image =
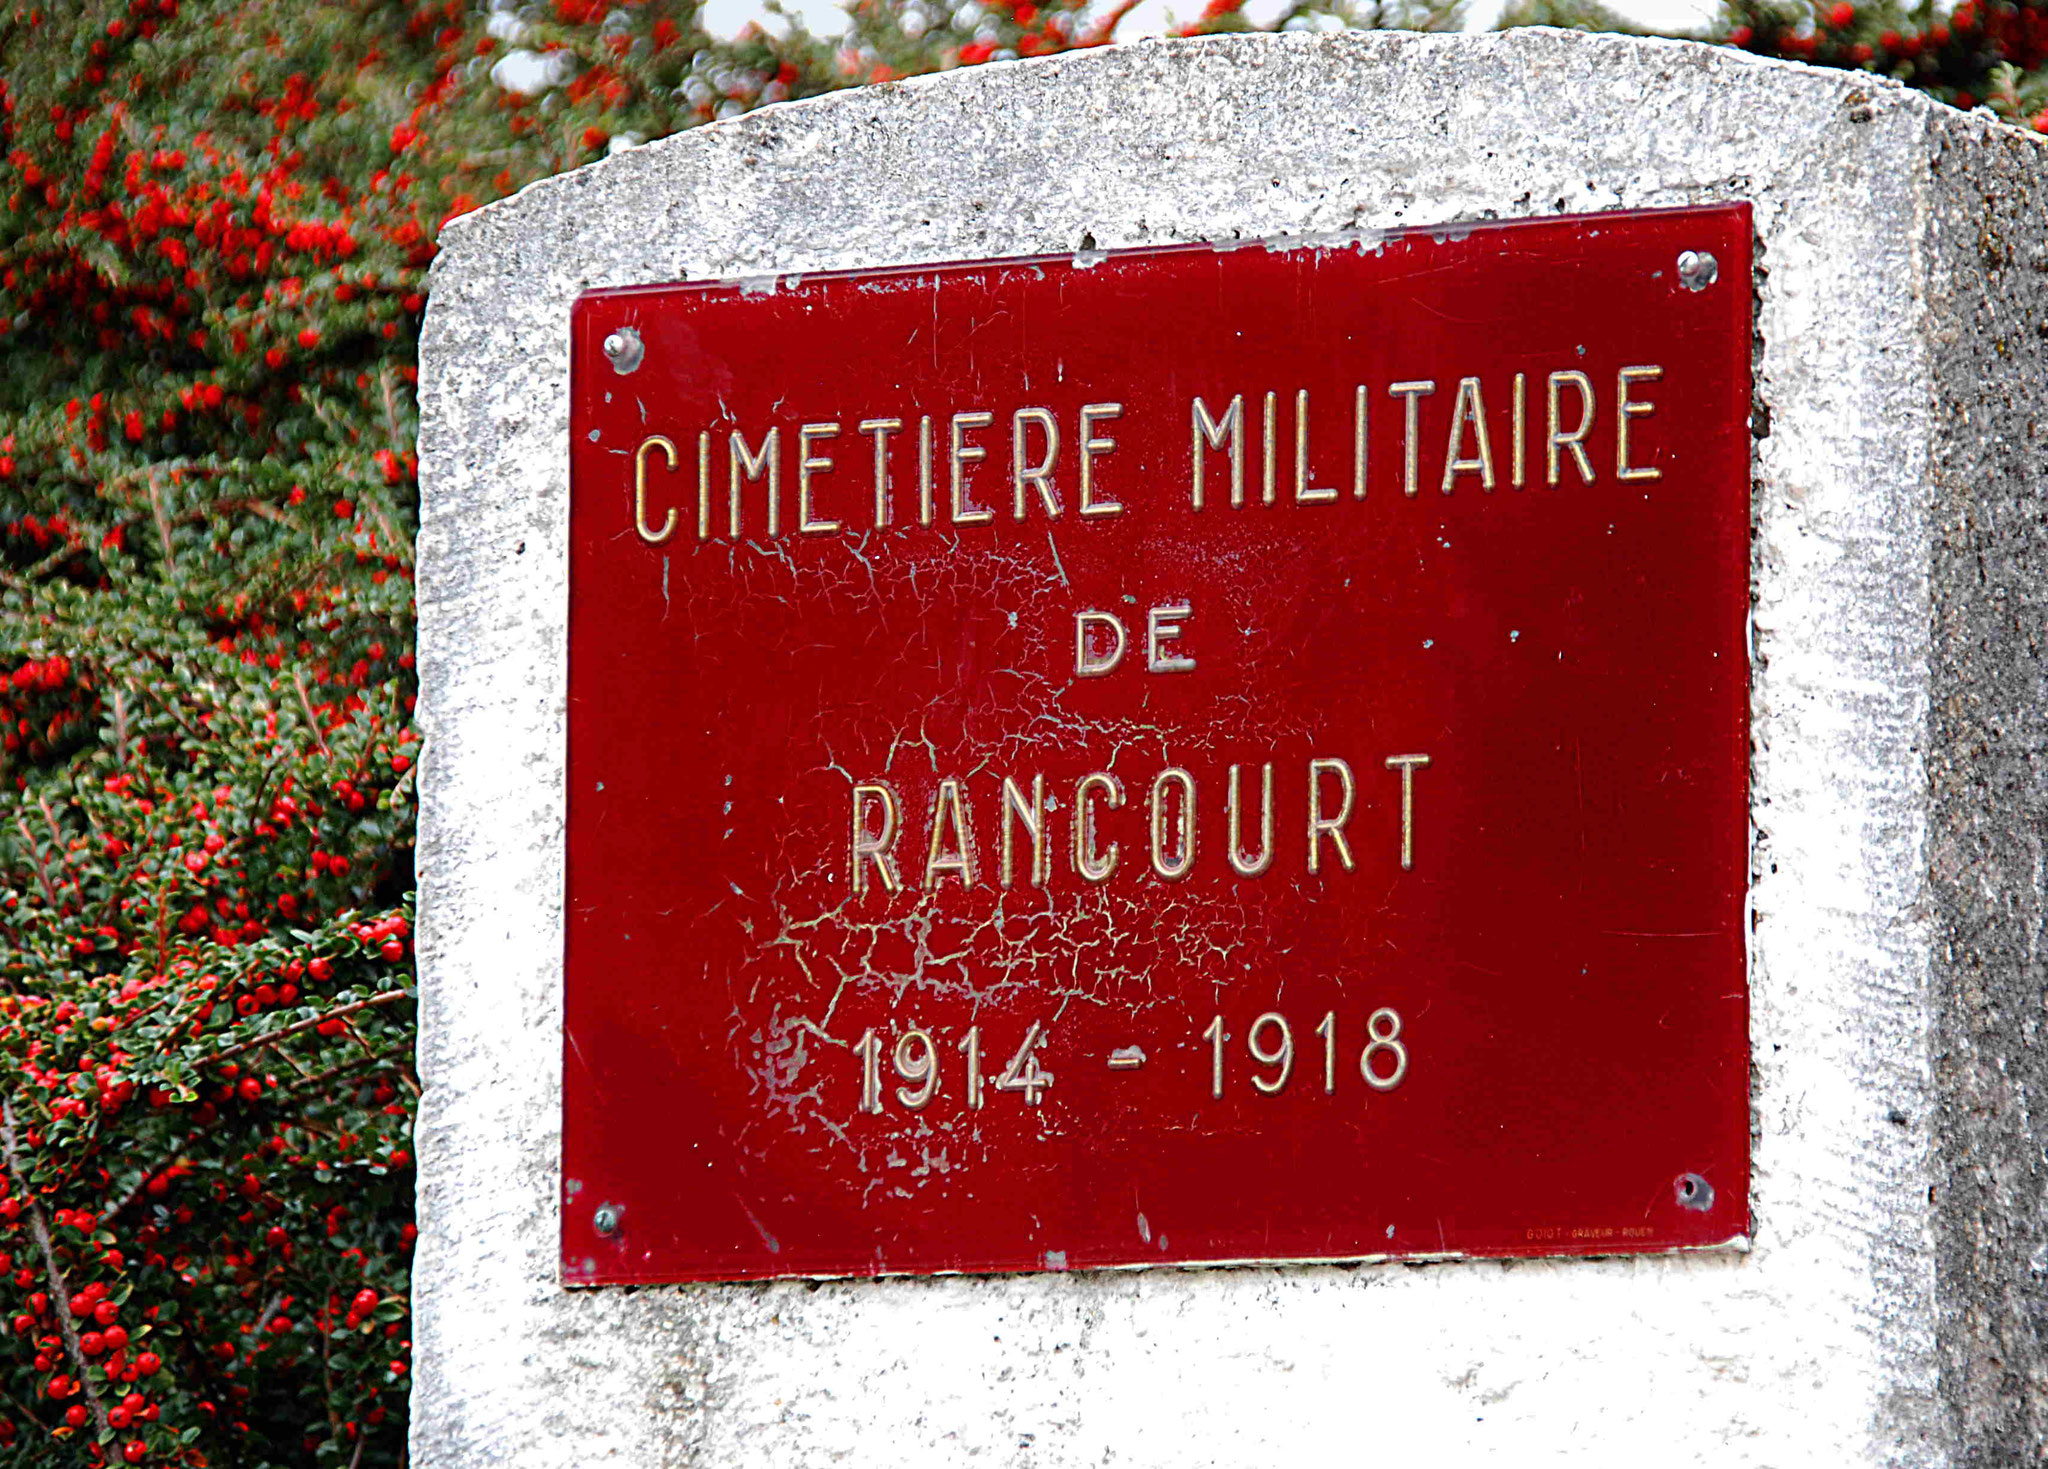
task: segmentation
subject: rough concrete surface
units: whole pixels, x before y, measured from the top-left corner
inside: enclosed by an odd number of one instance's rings
[[[1931,156],[1927,248],[1936,441],[1930,550],[1934,592],[1929,889],[1937,918],[1935,1040],[1935,1227],[1943,1395],[1973,1463],[2038,1463],[2048,1443],[2048,1041],[2042,941],[2048,897],[2043,845],[2048,833],[2048,423],[2048,187],[2038,146],[2013,134],[1986,141],[1949,127]]]
[[[2032,1460],[2048,1437],[2044,1347],[2043,974],[2043,457],[2048,154],[2032,139],[1867,77],[1784,66],[1694,45],[1525,30],[1493,36],[1296,35],[1150,44],[967,71],[771,109],[617,156],[452,224],[434,276],[422,376],[423,1033],[414,1451],[419,1465],[1189,1465],[1309,1462],[1942,1466]],[[1758,240],[1754,719],[1754,1248],[1748,1255],[567,1291],[556,1280],[569,302],[590,287],[1741,199],[1753,202]]]

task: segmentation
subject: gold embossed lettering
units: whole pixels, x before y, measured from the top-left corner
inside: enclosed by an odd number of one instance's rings
[[[1308,776],[1308,868],[1311,873],[1320,872],[1322,843],[1325,836],[1333,843],[1344,870],[1352,871],[1354,864],[1343,830],[1351,815],[1355,792],[1353,776],[1347,761],[1335,757],[1310,759]],[[1323,779],[1332,775],[1338,778],[1341,790],[1341,801],[1334,815],[1325,815],[1323,809]]]
[[[1084,405],[1079,416],[1081,447],[1079,473],[1079,513],[1084,517],[1116,515],[1123,511],[1121,502],[1097,498],[1093,462],[1095,457],[1112,452],[1116,447],[1116,439],[1095,433],[1095,422],[1120,417],[1123,411],[1122,403],[1109,402]]]
[[[922,885],[927,890],[935,888],[940,878],[950,873],[964,886],[973,886],[974,880],[971,840],[961,783],[957,779],[946,778],[939,781],[935,795],[928,850]]]
[[[1617,388],[1616,440],[1617,478],[1623,481],[1649,481],[1661,478],[1661,470],[1650,466],[1629,466],[1629,425],[1633,418],[1647,416],[1655,411],[1654,403],[1644,400],[1631,400],[1630,391],[1632,383],[1653,381],[1663,376],[1663,367],[1654,365],[1626,366],[1619,370]]]
[[[742,483],[766,477],[766,533],[771,538],[779,534],[779,428],[770,428],[758,452],[749,450],[742,433],[736,429],[729,435],[729,535],[736,540],[742,536]]]
[[[1192,671],[1197,665],[1192,657],[1169,651],[1170,646],[1183,635],[1183,621],[1192,616],[1192,607],[1187,604],[1153,607],[1148,611],[1147,670],[1153,673],[1175,673]]]
[[[891,893],[901,890],[902,882],[893,851],[900,819],[900,805],[894,790],[884,782],[856,784],[852,792],[850,885],[855,895],[865,891],[868,884],[868,863],[872,865],[883,891]],[[881,816],[880,828],[872,831],[869,809],[878,806]]]
[[[920,525],[930,526],[934,519],[934,440],[932,419],[928,415],[920,417],[919,430],[919,489]]]
[[[884,528],[891,524],[892,499],[888,474],[887,443],[889,435],[903,428],[902,420],[895,418],[863,419],[857,430],[874,438],[874,522],[877,528]]]
[[[711,436],[709,431],[700,431],[697,444],[698,458],[697,530],[699,542],[711,538]]]
[[[1093,677],[1105,675],[1118,666],[1126,648],[1126,634],[1121,620],[1112,613],[1084,609],[1076,615],[1075,650],[1075,672],[1078,677]],[[1109,646],[1107,652],[1098,652],[1092,645],[1091,633],[1096,629],[1109,635]]]
[[[1012,467],[1015,518],[1021,521],[1026,517],[1026,484],[1034,488],[1048,517],[1056,520],[1061,515],[1061,506],[1052,481],[1052,470],[1059,452],[1060,436],[1054,414],[1041,407],[1027,407],[1014,412],[1012,431]],[[1026,438],[1028,425],[1036,425],[1045,435],[1045,446],[1042,458],[1035,467],[1026,467]]]
[[[814,442],[838,436],[841,427],[837,422],[805,423],[799,430],[798,530],[799,534],[825,534],[843,529],[839,521],[813,517],[812,476],[832,470],[834,462],[830,457],[813,453]]]
[[[1435,380],[1414,380],[1390,384],[1388,391],[1390,396],[1404,399],[1404,456],[1403,491],[1406,496],[1413,497],[1419,492],[1419,463],[1420,399],[1436,392]]]
[[[1337,500],[1340,492],[1333,486],[1315,487],[1310,484],[1309,450],[1310,404],[1308,389],[1299,389],[1296,394],[1295,415],[1295,486],[1294,497],[1297,503],[1325,503]]]
[[[1406,754],[1386,757],[1386,768],[1399,770],[1401,781],[1401,867],[1405,870],[1412,869],[1414,848],[1414,771],[1431,765],[1431,757],[1426,754]]]
[[[1512,433],[1511,486],[1519,490],[1525,486],[1526,374],[1518,373],[1514,376],[1512,402]]]
[[[1550,373],[1548,381],[1547,483],[1554,488],[1560,481],[1559,448],[1569,449],[1585,484],[1594,483],[1594,473],[1583,444],[1592,426],[1594,415],[1594,396],[1591,382],[1584,373],[1575,370]],[[1571,386],[1578,394],[1580,410],[1577,427],[1568,433],[1561,432],[1561,388]]]
[[[1269,391],[1263,397],[1262,436],[1261,499],[1264,504],[1273,504],[1276,499],[1278,411],[1276,393]]]
[[[993,414],[983,411],[952,414],[950,432],[949,475],[952,523],[958,525],[987,523],[995,518],[992,510],[973,506],[969,501],[966,483],[966,466],[986,459],[986,448],[968,443],[966,436],[969,432],[992,425]]]
[[[1091,772],[1077,781],[1072,805],[1073,819],[1073,858],[1076,874],[1090,883],[1105,883],[1114,872],[1118,861],[1118,845],[1112,842],[1099,850],[1096,843],[1095,818],[1092,797],[1100,792],[1103,805],[1112,811],[1124,805],[1124,788],[1119,778],[1104,772]]]
[[[1043,887],[1049,882],[1051,857],[1046,841],[1044,776],[1033,774],[1028,806],[1023,792],[1009,776],[1003,779],[1001,797],[1002,801],[1000,882],[1006,890],[1014,885],[1013,824],[1021,824],[1030,838],[1031,852],[1027,881],[1031,886]]]
[[[1164,880],[1177,881],[1186,877],[1193,867],[1196,854],[1195,802],[1196,792],[1194,777],[1184,769],[1170,767],[1161,771],[1153,783],[1149,797],[1150,861],[1154,872]],[[1167,794],[1169,787],[1177,787],[1180,792],[1176,851],[1168,856],[1168,833]]]
[[[1228,451],[1231,475],[1230,490],[1232,507],[1242,507],[1244,496],[1243,399],[1240,394],[1233,397],[1221,420],[1213,418],[1200,396],[1193,399],[1191,411],[1192,469],[1192,508],[1199,511],[1205,507],[1204,460],[1205,449]]]
[[[1480,380],[1474,376],[1460,379],[1452,416],[1441,488],[1443,494],[1452,494],[1456,474],[1475,471],[1481,475],[1482,488],[1489,493],[1495,489],[1495,474]],[[1478,455],[1472,459],[1459,458],[1465,431],[1469,423],[1476,438]]]
[[[1353,438],[1353,493],[1355,500],[1367,498],[1368,462],[1367,458],[1369,394],[1366,385],[1360,384],[1355,388]]]
[[[1240,876],[1249,878],[1261,875],[1271,866],[1274,853],[1273,766],[1266,762],[1262,767],[1262,793],[1260,813],[1260,846],[1256,856],[1246,857],[1242,850],[1242,815],[1240,797],[1240,765],[1233,763],[1229,769],[1227,796],[1228,824],[1228,853],[1231,866]]]
[[[646,463],[649,449],[659,448],[663,453],[671,472],[678,466],[675,445],[666,437],[655,435],[644,440],[635,452],[634,498],[636,530],[640,538],[649,544],[660,544],[672,537],[678,517],[674,507],[669,508],[659,529],[650,527],[647,520]]]

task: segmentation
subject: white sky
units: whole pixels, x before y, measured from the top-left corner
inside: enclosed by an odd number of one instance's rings
[[[1641,24],[1660,29],[1699,26],[1718,10],[1712,0],[1609,0],[1611,8]],[[1143,0],[1118,27],[1118,40],[1135,40],[1169,33],[1177,18],[1191,19],[1199,14],[1204,0]],[[758,0],[707,0],[702,21],[712,33],[729,37],[749,19],[765,17]],[[844,30],[843,13],[835,0],[781,0],[785,7],[804,17],[811,30],[824,36]],[[1489,29],[1506,0],[1475,0],[1467,29]],[[1254,20],[1269,21],[1285,11],[1289,0],[1248,0],[1244,11]]]

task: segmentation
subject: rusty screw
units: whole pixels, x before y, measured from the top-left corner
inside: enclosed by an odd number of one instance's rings
[[[608,1238],[617,1233],[621,1224],[620,1210],[616,1206],[604,1205],[595,1210],[593,1217],[593,1228],[599,1236]]]
[[[1714,283],[1718,276],[1718,262],[1710,252],[1686,250],[1679,255],[1677,261],[1677,271],[1681,282],[1688,290],[1699,291]]]

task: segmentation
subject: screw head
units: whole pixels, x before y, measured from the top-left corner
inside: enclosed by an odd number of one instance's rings
[[[1718,262],[1712,254],[1702,251],[1688,250],[1680,253],[1677,260],[1677,271],[1680,281],[1688,290],[1699,291],[1714,283],[1718,277]]]
[[[644,356],[644,345],[637,331],[630,327],[622,327],[607,335],[602,345],[603,352],[614,368],[621,375],[631,374],[641,363]]]
[[[609,1237],[617,1233],[621,1225],[621,1212],[616,1206],[604,1205],[595,1210],[592,1221],[595,1232],[602,1237]]]

